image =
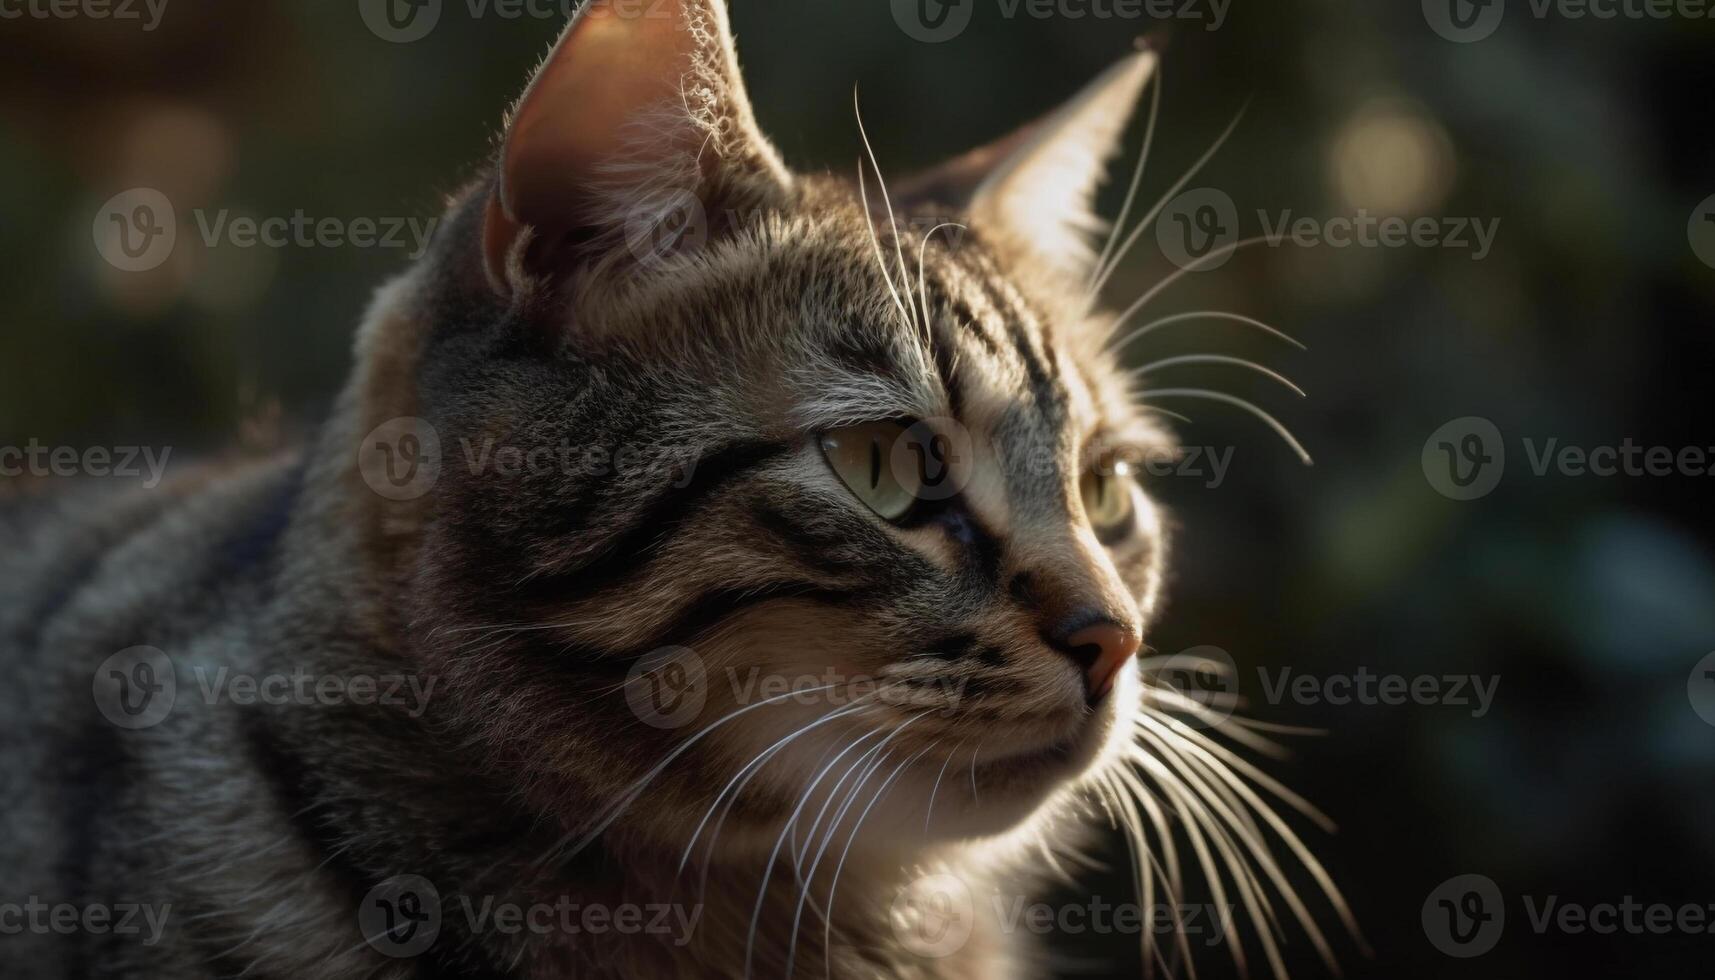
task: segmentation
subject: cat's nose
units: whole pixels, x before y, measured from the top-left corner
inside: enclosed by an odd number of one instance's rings
[[[1098,611],[1084,611],[1068,617],[1052,635],[1054,646],[1069,657],[1084,673],[1088,701],[1094,705],[1110,691],[1119,672],[1141,647],[1141,638],[1135,628],[1121,623]]]

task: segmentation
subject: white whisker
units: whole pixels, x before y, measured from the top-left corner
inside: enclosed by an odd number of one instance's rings
[[[1256,416],[1269,425],[1297,454],[1305,465],[1313,465],[1313,460],[1309,453],[1285,425],[1272,415],[1250,402],[1224,393],[1201,389],[1157,389],[1146,392],[1144,398],[1179,397],[1217,401],[1238,407]]]
[[[1118,251],[1113,255],[1107,268],[1101,271],[1089,293],[1086,306],[1093,308],[1106,284],[1132,248],[1163,210],[1188,182],[1194,178],[1230,137],[1246,112],[1242,107],[1215,142],[1199,159],[1158,201],[1139,223]]]
[[[1307,349],[1304,344],[1275,327],[1261,320],[1239,314],[1215,310],[1200,310],[1165,316],[1140,327],[1116,341],[1110,338],[1104,349],[1118,351],[1154,331],[1178,323],[1203,319],[1223,320],[1250,326],[1272,335],[1302,350]],[[1117,319],[1112,326],[1116,331],[1123,319]]]
[[[1119,237],[1129,216],[1140,188],[1152,145],[1161,102],[1161,71],[1158,67],[1152,80],[1151,106],[1142,147],[1124,202],[1096,264],[1092,269],[1086,285],[1086,295],[1094,295],[1096,279],[1107,266]]]
[[[1157,371],[1188,364],[1219,364],[1243,367],[1271,378],[1289,389],[1302,398],[1307,397],[1304,391],[1289,379],[1275,371],[1248,359],[1216,354],[1194,354],[1167,358],[1149,363],[1128,372],[1130,378],[1137,379]]]

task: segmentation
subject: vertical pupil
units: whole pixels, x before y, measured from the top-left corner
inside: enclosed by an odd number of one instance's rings
[[[870,489],[873,491],[879,488],[881,468],[881,450],[879,437],[872,437],[870,448]]]

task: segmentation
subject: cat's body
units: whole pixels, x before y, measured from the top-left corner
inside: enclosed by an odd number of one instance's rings
[[[536,816],[469,741],[481,736],[446,698],[415,696],[444,682],[401,637],[424,633],[409,590],[421,568],[382,515],[392,506],[365,483],[352,458],[363,433],[405,409],[385,369],[357,378],[316,444],[278,458],[196,472],[152,489],[85,488],[58,501],[12,501],[3,526],[5,660],[15,678],[0,706],[9,794],[0,837],[7,903],[109,908],[132,932],[25,930],[2,939],[8,963],[30,977],[690,976],[741,973],[761,868],[752,851],[681,874],[677,854],[597,842],[547,872],[535,862],[564,845],[565,828]],[[871,860],[842,871],[835,975],[993,977],[1021,964],[1004,937],[976,935],[954,958],[897,953],[889,902],[923,868],[954,868],[970,884],[988,880],[992,856],[966,865],[955,848],[922,848],[919,861],[878,873]],[[173,709],[161,722],[135,731],[118,728],[98,711],[91,691],[111,655],[138,645],[169,651],[179,679]],[[442,917],[430,950],[394,961],[366,943],[360,901],[376,885],[408,873],[434,884]],[[230,679],[301,676],[377,679],[378,696],[395,687],[398,704],[236,704]],[[784,965],[783,924],[799,913],[799,884],[784,863],[774,868],[754,957],[757,976],[778,976]],[[420,299],[408,282],[386,290],[364,329],[364,343],[398,348],[424,342],[415,311],[392,304]],[[553,935],[507,934],[492,911],[555,908]],[[598,437],[612,403],[646,404],[618,395],[566,421],[594,444],[624,441],[621,431]],[[626,716],[624,734],[663,754],[696,729],[655,730]],[[816,913],[809,912],[795,967],[807,976],[823,973]],[[637,929],[583,928],[582,909],[636,910]],[[705,495],[722,477],[716,459],[703,462],[704,480],[672,491]],[[713,798],[718,781],[687,786],[687,800]],[[619,422],[629,430],[649,425],[646,409]],[[561,928],[560,907],[570,905],[577,932]],[[573,800],[569,825],[593,815]],[[586,376],[566,383],[586,389],[600,383]],[[544,645],[539,656],[576,656]]]
[[[358,335],[355,372],[324,427],[303,450],[142,490],[14,501],[0,511],[0,658],[15,681],[0,694],[6,800],[0,843],[5,902],[135,911],[131,933],[26,928],[0,939],[0,955],[27,977],[252,978],[674,976],[992,977],[1036,974],[1030,949],[985,913],[995,889],[1027,894],[1049,851],[1075,842],[1097,804],[1136,829],[1162,815],[1123,778],[1145,692],[1133,656],[1156,605],[1166,549],[1156,511],[1113,461],[1160,443],[1083,299],[1092,265],[1078,232],[1090,192],[1154,61],[1136,53],[1040,127],[932,173],[878,210],[876,187],[788,174],[753,126],[719,4],[679,0],[667,25],[596,6],[580,15],[517,110],[496,169],[454,198],[431,253],[378,296]],[[840,455],[875,431],[948,464],[953,488],[883,486],[897,459]],[[954,939],[913,934],[912,887],[939,874],[971,901]],[[1144,769],[1185,817],[1225,766],[1205,751],[1183,770]],[[680,719],[636,693],[660,666],[688,667],[697,699]],[[685,200],[699,219],[663,251],[638,247]],[[133,726],[150,683],[176,678],[172,711]],[[273,683],[274,700],[243,695],[237,677]],[[1155,748],[1202,738],[1158,728]],[[969,228],[923,234],[950,212]]]

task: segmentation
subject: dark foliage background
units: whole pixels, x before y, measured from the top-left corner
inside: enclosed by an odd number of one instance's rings
[[[1061,100],[1150,29],[1170,28],[1163,107],[1144,200],[1153,201],[1250,100],[1238,132],[1197,182],[1233,197],[1246,235],[1261,233],[1256,214],[1454,216],[1500,221],[1493,249],[1261,247],[1173,286],[1149,312],[1223,309],[1268,319],[1310,345],[1303,353],[1221,322],[1164,329],[1132,349],[1136,360],[1213,349],[1282,367],[1311,392],[1306,402],[1233,371],[1184,369],[1183,380],[1250,396],[1280,414],[1317,456],[1308,470],[1256,420],[1220,406],[1181,402],[1188,445],[1234,448],[1224,482],[1166,476],[1155,483],[1181,528],[1170,609],[1150,643],[1164,654],[1211,644],[1233,655],[1253,716],[1329,732],[1289,741],[1294,757],[1271,767],[1340,822],[1332,838],[1298,823],[1349,893],[1375,954],[1338,940],[1349,975],[1386,977],[1703,976],[1715,962],[1715,935],[1536,934],[1522,902],[1715,904],[1715,733],[1687,697],[1693,666],[1715,648],[1715,574],[1708,476],[1535,476],[1522,444],[1715,446],[1708,385],[1715,360],[1715,271],[1690,246],[1687,223],[1715,187],[1715,20],[1538,17],[1517,0],[1492,38],[1461,45],[1436,35],[1416,1],[1236,0],[1218,31],[1194,21],[1007,16],[998,0],[976,0],[971,28],[945,44],[914,41],[885,2],[735,0],[734,17],[760,116],[794,166],[852,170],[859,146],[849,102],[856,82],[883,165],[895,176],[994,136]],[[288,439],[312,426],[346,371],[353,326],[374,285],[407,261],[399,250],[206,248],[190,233],[162,271],[120,274],[92,248],[91,221],[107,198],[132,186],[159,187],[179,205],[260,216],[427,217],[488,151],[503,109],[560,26],[557,18],[477,16],[453,0],[434,34],[413,44],[386,44],[363,26],[355,0],[171,0],[159,28],[90,20],[0,20],[0,444],[172,444],[189,454]],[[1481,718],[1468,706],[1268,703],[1256,669],[1286,667],[1320,677],[1368,673],[1498,677],[1496,704]],[[1466,872],[1490,876],[1506,896],[1507,932],[1486,956],[1452,960],[1429,942],[1423,904],[1441,882]],[[1420,459],[1432,431],[1465,415],[1489,418],[1505,437],[1509,465],[1492,495],[1460,502],[1437,493]],[[1136,975],[1134,936],[1055,936],[1067,975]],[[1111,287],[1123,304],[1173,270],[1150,233]],[[1292,939],[1289,957],[1302,976],[1321,972],[1305,941]],[[1110,901],[1131,900],[1125,874],[1095,880]],[[1231,972],[1219,951],[1200,960],[1202,976]]]

